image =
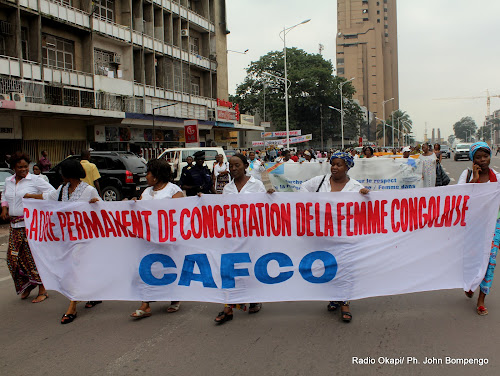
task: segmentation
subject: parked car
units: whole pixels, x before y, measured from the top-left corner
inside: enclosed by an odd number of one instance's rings
[[[92,151],[90,162],[94,163],[98,169],[101,176],[99,183],[103,201],[119,201],[125,198],[130,199],[134,197],[139,197],[147,186],[146,179],[146,165],[136,154],[129,152],[120,152]],[[49,178],[49,182],[56,188],[62,183],[62,178],[60,174],[60,163],[44,174]],[[67,158],[80,160],[80,156],[71,156]]]
[[[465,143],[461,144],[457,144],[455,149],[454,160],[457,161],[460,159],[469,159],[469,151],[472,144],[470,143]]]
[[[445,145],[441,145],[441,149],[442,157],[445,158],[451,158],[451,152],[449,146]]]
[[[198,151],[205,151],[205,163],[211,172],[215,162],[215,158],[218,154],[222,154],[224,158],[224,162],[228,160],[224,151],[221,147],[196,147],[194,148],[176,148],[166,149],[157,159],[164,158],[171,164],[173,172],[174,180],[176,182],[180,181],[181,174],[183,167],[187,166],[187,162],[186,160],[188,156],[192,156]]]
[[[11,176],[14,175],[14,171],[8,168],[0,168],[0,197],[1,199],[1,195],[4,189],[6,177],[7,178]]]

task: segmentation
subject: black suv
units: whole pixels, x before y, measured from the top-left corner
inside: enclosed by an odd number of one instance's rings
[[[147,186],[146,179],[146,165],[136,154],[129,152],[119,152],[93,151],[91,154],[90,162],[94,163],[98,169],[101,176],[99,183],[103,201],[119,201],[125,198],[139,197]],[[59,164],[44,174],[49,178],[49,182],[56,188],[62,184],[62,178],[60,174],[60,164]],[[80,156],[69,156],[68,158],[80,160]]]

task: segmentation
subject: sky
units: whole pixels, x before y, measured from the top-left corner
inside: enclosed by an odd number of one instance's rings
[[[413,130],[418,140],[423,140],[426,123],[429,137],[433,128],[440,128],[442,137],[446,138],[453,133],[453,124],[465,116],[471,116],[478,126],[482,126],[486,112],[486,98],[459,100],[437,100],[435,98],[486,97],[487,89],[493,95],[500,95],[500,0],[483,0],[475,2],[468,0],[399,0],[397,4],[398,22],[399,91],[400,108],[408,113],[414,124]],[[252,61],[256,61],[268,52],[283,49],[283,43],[278,34],[284,26],[289,27],[308,19],[312,21],[291,30],[287,35],[287,47],[297,47],[309,53],[318,53],[319,43],[324,45],[323,57],[335,62],[337,23],[336,10],[338,2],[331,0],[226,0],[229,34],[227,38],[228,49],[242,52],[248,49],[246,54],[228,52],[229,78],[229,92],[233,95],[236,88],[245,78],[245,70]],[[491,99],[491,112],[500,109],[500,97]]]

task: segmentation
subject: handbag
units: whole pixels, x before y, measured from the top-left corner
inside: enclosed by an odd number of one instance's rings
[[[438,162],[437,161],[436,170],[436,186],[446,186],[450,183],[450,179],[449,177],[443,169],[440,163]]]

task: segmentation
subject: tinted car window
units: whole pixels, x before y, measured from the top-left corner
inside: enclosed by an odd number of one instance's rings
[[[215,160],[215,158],[218,154],[219,153],[215,150],[207,150],[209,151],[205,151],[205,160],[209,161],[214,160]]]
[[[98,169],[99,170],[103,170],[108,169],[108,167],[106,161],[106,157],[100,156],[92,155],[90,161],[91,162],[95,164]]]
[[[124,170],[126,169],[123,163],[120,159],[116,158],[109,158],[108,157],[107,162],[108,169],[113,170]]]
[[[133,154],[120,154],[121,161],[122,160],[125,164],[125,166],[128,170],[133,171],[146,171],[146,165],[140,158]]]

